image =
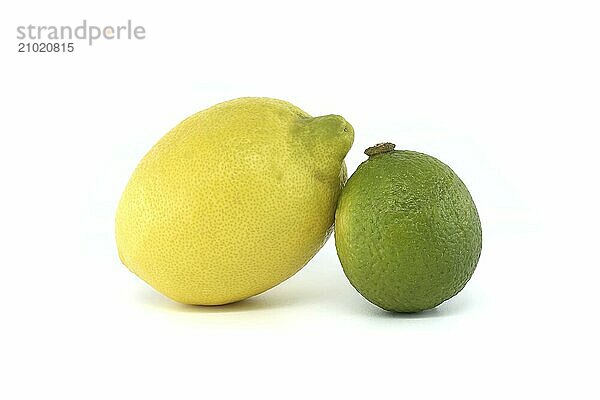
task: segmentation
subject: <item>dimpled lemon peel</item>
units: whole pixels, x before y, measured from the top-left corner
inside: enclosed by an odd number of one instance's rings
[[[156,143],[135,169],[122,195],[116,214],[116,239],[119,256],[123,264],[158,291],[178,302],[199,305],[221,305],[241,300],[265,291],[293,275],[306,264],[323,245],[331,233],[337,201],[347,177],[344,159],[353,142],[354,132],[352,126],[338,115],[328,115],[314,118],[288,102],[269,98],[240,98],[215,105],[184,120]]]

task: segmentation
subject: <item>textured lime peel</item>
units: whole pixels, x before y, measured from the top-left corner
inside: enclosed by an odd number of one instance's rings
[[[335,220],[335,244],[345,273],[352,285],[368,300],[386,310],[402,312],[415,312],[435,307],[458,293],[472,276],[480,256],[482,240],[480,220],[474,203],[465,185],[449,167],[434,157],[411,151],[397,151],[392,143],[383,143],[369,148],[365,152],[369,157],[349,179],[340,197]]]

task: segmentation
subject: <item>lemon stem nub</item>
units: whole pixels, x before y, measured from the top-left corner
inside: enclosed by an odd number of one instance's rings
[[[366,149],[364,152],[367,156],[371,157],[376,155],[393,151],[395,148],[395,144],[387,142],[385,143],[380,143]]]

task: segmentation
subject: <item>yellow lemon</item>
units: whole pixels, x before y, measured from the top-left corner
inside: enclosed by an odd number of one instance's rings
[[[354,133],[350,124],[338,115],[328,115],[314,118],[288,102],[267,98],[240,98],[215,105],[186,119],[160,139],[141,161],[132,175],[119,203],[116,215],[116,240],[120,259],[130,270],[157,290],[172,299],[186,304],[215,305],[238,301],[263,292],[290,277],[305,265],[323,245],[331,233],[337,200],[346,179],[345,156],[352,145]]]

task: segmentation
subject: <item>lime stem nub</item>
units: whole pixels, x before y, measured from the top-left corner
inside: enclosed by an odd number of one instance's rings
[[[367,156],[371,157],[375,155],[390,152],[394,150],[395,148],[395,144],[387,142],[383,143],[380,143],[366,149],[364,152]]]

